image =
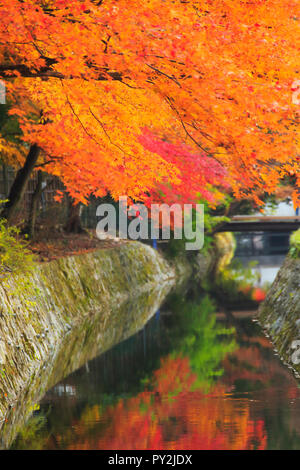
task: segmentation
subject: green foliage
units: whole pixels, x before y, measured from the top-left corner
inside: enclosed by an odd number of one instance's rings
[[[222,224],[230,221],[230,218],[224,215],[218,215],[218,210],[224,211],[226,208],[230,206],[231,199],[229,196],[225,198],[223,205],[218,207],[217,210],[212,211],[209,207],[207,201],[201,201],[202,204],[204,204],[204,230],[205,228],[204,236],[204,240],[203,253],[207,253],[213,246],[214,242],[213,234],[218,226],[222,225]]]
[[[197,374],[197,380],[194,386],[203,390],[208,391],[215,378],[223,374],[221,363],[227,354],[233,352],[237,346],[234,338],[235,328],[225,328],[222,324],[218,323],[215,314],[216,308],[212,300],[208,295],[204,296],[201,300],[188,302],[179,296],[174,295],[171,304],[171,308],[173,312],[172,321],[172,345],[171,350],[174,357],[180,356],[189,358],[190,364],[193,372]]]
[[[251,301],[251,293],[253,288],[259,280],[259,275],[257,272],[253,272],[253,269],[257,263],[256,261],[249,262],[245,267],[238,259],[233,259],[229,265],[225,266],[218,272],[215,280],[213,289],[215,290],[219,298],[225,298],[227,304],[239,304],[240,302]]]
[[[21,450],[26,450],[31,449],[32,443],[34,441],[34,450],[42,450],[44,446],[45,439],[50,437],[45,427],[48,413],[37,414],[33,414],[27,422],[25,426],[20,428],[17,438],[12,447],[12,449],[17,448]],[[33,408],[33,411],[38,411],[40,407],[36,404]]]
[[[289,253],[293,258],[297,258],[300,257],[300,229],[299,229],[291,235],[290,240],[290,248]]]
[[[9,104],[2,104],[0,107],[0,131],[2,136],[8,141],[16,143],[20,143],[20,137],[22,136],[22,132],[19,125],[18,119],[14,116],[10,116],[8,113],[10,106]]]
[[[23,240],[20,236],[20,230],[14,226],[8,226],[5,219],[0,219],[0,280],[9,292],[11,294],[18,295],[18,292],[25,288],[29,289],[28,292],[32,291],[33,287],[28,275],[31,272],[34,265],[34,255],[28,250],[26,241]],[[7,282],[11,275],[15,275],[14,286],[13,289]],[[30,303],[29,297],[27,302]]]
[[[209,207],[207,202],[202,200],[198,203],[204,205],[204,242],[203,246],[200,251],[204,254],[208,252],[212,249],[213,245],[213,234],[216,228],[226,222],[230,222],[229,218],[223,215],[214,215],[211,211]],[[183,233],[183,237],[179,240],[172,238],[167,245],[166,253],[170,258],[174,258],[181,255],[184,255],[186,250],[184,245],[188,242],[194,242],[196,239],[189,240],[185,238]],[[196,232],[197,225],[196,224],[196,212],[193,208],[192,215],[192,228],[193,232]]]
[[[8,277],[11,273],[16,274],[25,273],[30,271],[33,265],[33,256],[26,246],[26,242],[19,237],[19,228],[12,226],[8,226],[5,219],[0,219],[0,277],[2,280]]]
[[[221,203],[219,203],[217,207],[214,209],[210,209],[209,212],[213,215],[217,216],[220,215],[224,215],[229,211],[231,206],[234,201],[234,199],[231,195],[227,194],[224,194],[224,197]],[[205,203],[205,201],[202,202]]]
[[[229,265],[225,267],[220,273],[220,278],[217,280],[220,282],[225,281],[223,282],[229,281],[233,281],[241,286],[245,286],[249,284],[252,284],[258,281],[258,274],[253,272],[252,270],[256,265],[258,261],[253,261],[244,266],[241,261],[237,259],[233,259]]]

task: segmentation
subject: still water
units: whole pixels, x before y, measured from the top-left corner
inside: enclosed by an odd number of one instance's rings
[[[112,450],[175,449],[300,449],[300,392],[299,385],[289,369],[282,365],[255,319],[255,311],[248,310],[242,305],[234,310],[224,306],[211,295],[199,292],[199,288],[191,287],[184,291],[171,293],[142,330],[98,357],[90,361],[48,391],[14,441],[12,449],[108,449]]]

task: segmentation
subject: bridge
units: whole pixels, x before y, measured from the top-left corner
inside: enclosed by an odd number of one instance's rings
[[[249,215],[245,216],[233,216],[230,221],[231,222],[226,222],[222,225],[215,231],[219,232],[262,232],[266,231],[275,232],[291,232],[297,230],[300,226],[300,216],[260,216]]]

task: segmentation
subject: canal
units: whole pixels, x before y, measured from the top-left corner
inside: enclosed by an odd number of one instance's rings
[[[112,450],[175,449],[300,449],[300,393],[299,384],[289,369],[282,364],[256,320],[256,310],[244,304],[231,306],[211,289],[207,293],[194,284],[171,292],[143,329],[98,357],[88,362],[49,390],[35,407],[32,416],[19,431],[12,445],[11,449],[108,449]],[[259,270],[262,276],[269,263],[272,267],[266,277],[271,282],[282,259],[270,255],[253,269]]]

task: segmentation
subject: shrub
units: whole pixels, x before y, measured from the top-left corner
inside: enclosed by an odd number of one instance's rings
[[[292,257],[297,258],[300,256],[300,229],[291,234],[290,241],[290,250],[289,252]]]
[[[20,230],[14,226],[8,226],[5,219],[0,219],[0,280],[2,281],[8,278],[12,274],[25,274],[32,270],[34,261],[33,254],[28,250],[26,241],[20,237]]]

